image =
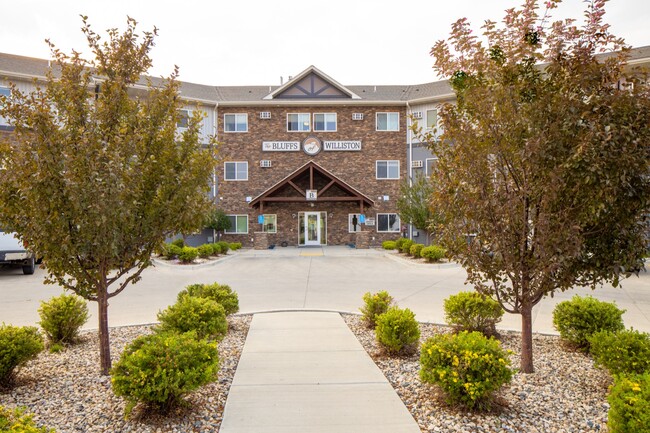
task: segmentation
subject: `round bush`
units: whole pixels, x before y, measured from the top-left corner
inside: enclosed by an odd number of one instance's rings
[[[213,251],[213,255],[217,256],[217,255],[221,254],[221,245],[218,244],[218,243],[215,243],[211,244]]]
[[[190,296],[210,299],[222,305],[227,316],[238,312],[239,308],[238,295],[228,285],[215,283],[211,284],[195,284],[187,286],[183,291],[179,292],[177,299],[180,301],[182,297]]]
[[[410,254],[410,249],[411,247],[414,243],[414,241],[408,239],[403,242],[402,243],[402,247],[401,245],[400,251],[405,254],[408,255]]]
[[[500,322],[503,315],[504,311],[498,302],[487,296],[474,292],[462,292],[451,296],[444,300],[445,321],[457,331],[476,331],[488,336],[496,335],[496,323]]]
[[[241,249],[242,245],[243,244],[239,242],[229,243],[229,248],[234,251]]]
[[[221,254],[227,254],[227,253],[230,248],[230,244],[228,242],[222,241],[217,242],[217,243],[220,247]]]
[[[396,247],[396,249],[401,251],[403,243],[409,239],[401,237],[395,241]]]
[[[186,246],[183,238],[179,238],[172,241],[171,244],[181,249]]]
[[[559,332],[562,339],[580,348],[589,349],[589,337],[596,332],[603,330],[614,332],[622,331],[624,327],[622,316],[625,310],[618,309],[614,303],[600,301],[590,296],[582,297],[576,295],[569,301],[563,301],[556,306],[553,312],[553,322],[555,329]]]
[[[213,253],[213,248],[211,244],[204,244],[197,247],[198,256],[202,258],[206,258],[211,256]]]
[[[412,311],[408,309],[401,309],[394,307],[377,317],[377,325],[375,331],[377,340],[386,351],[391,354],[405,354],[412,353],[417,347],[420,335],[419,326]]]
[[[52,298],[46,302],[41,302],[38,312],[41,319],[39,323],[44,332],[47,339],[50,344],[71,344],[75,342],[81,328],[87,321],[89,317],[88,309],[85,300],[79,296],[62,294],[61,296]]]
[[[183,247],[178,247],[177,245],[171,244],[166,244],[166,246],[164,250],[165,256],[166,259],[171,260],[176,258],[181,254],[182,248]]]
[[[449,403],[454,404],[459,403],[469,408],[482,408],[488,405],[494,392],[511,381],[512,375],[508,353],[501,348],[499,342],[492,338],[488,338],[477,332],[464,332],[457,334],[440,334],[429,339],[422,345],[420,360],[421,367],[420,376],[423,381],[438,385],[444,392]]]
[[[590,347],[590,351],[597,365],[607,368],[612,375],[633,373],[640,374],[646,372],[650,372],[650,334],[637,331],[633,330],[625,330],[615,333],[608,331],[600,331],[593,334],[589,339]]]
[[[9,410],[0,405],[0,432],[4,432],[8,433],[12,432],[21,433],[55,433],[55,430],[44,427],[38,427],[33,420],[33,414],[25,414],[24,409],[17,409]]]
[[[424,247],[420,252],[420,256],[430,262],[436,262],[440,260],[445,257],[446,251],[444,248],[438,245],[430,245],[432,246]]]
[[[228,328],[224,307],[211,299],[186,296],[180,299],[173,305],[158,314],[158,319],[160,322],[160,329],[164,331],[174,331],[184,333],[194,331],[197,337],[201,339],[206,338],[221,341],[226,334]]]
[[[418,243],[411,245],[409,252],[411,256],[416,257],[414,258],[418,258],[422,257],[420,255],[421,251],[424,247],[424,245],[422,244],[416,244]]]
[[[382,248],[388,250],[392,250],[396,249],[396,241],[383,241],[382,244]]]
[[[127,401],[126,411],[127,417],[137,403],[141,402],[163,412],[167,412],[182,400],[182,396],[217,379],[219,364],[217,345],[200,339],[193,333],[180,334],[172,332],[163,332],[137,338],[123,352],[120,359],[111,370],[112,387],[115,394],[124,397]]]
[[[393,299],[387,291],[381,291],[372,295],[369,291],[363,295],[364,306],[360,310],[363,315],[363,320],[369,328],[376,328],[376,321],[378,316],[388,311],[393,302]]]
[[[607,398],[610,407],[608,413],[608,432],[613,433],[650,433],[650,371],[641,375],[622,375],[616,377],[614,385],[610,388],[610,392]]]
[[[187,246],[182,248],[180,253],[178,255],[179,260],[180,260],[184,263],[190,263],[194,261],[198,256],[198,249],[193,247],[187,247]]]
[[[27,326],[23,327],[19,327],[2,324],[0,327],[0,386],[9,386],[13,381],[16,370],[30,360],[35,358],[44,348],[43,341],[36,327]]]

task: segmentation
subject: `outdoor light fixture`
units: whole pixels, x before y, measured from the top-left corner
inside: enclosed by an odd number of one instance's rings
[[[292,218],[296,219],[294,218],[296,218],[296,214],[294,212],[292,215]]]

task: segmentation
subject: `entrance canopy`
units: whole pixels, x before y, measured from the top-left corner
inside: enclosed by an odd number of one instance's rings
[[[249,204],[255,208],[259,208],[261,214],[264,210],[265,204],[283,202],[312,202],[355,202],[359,204],[360,213],[364,213],[364,209],[374,206],[374,201],[314,162],[310,161],[253,199]]]

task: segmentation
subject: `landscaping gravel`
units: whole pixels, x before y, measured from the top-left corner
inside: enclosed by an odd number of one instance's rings
[[[16,385],[10,390],[0,391],[0,405],[10,408],[25,406],[28,412],[34,413],[34,419],[38,424],[57,429],[57,433],[88,432],[136,432],[149,433],[218,431],[222,420],[224,406],[249,328],[252,315],[229,317],[230,330],[219,346],[220,369],[218,381],[203,387],[186,397],[187,405],[166,416],[145,413],[137,406],[129,420],[124,419],[125,401],[113,394],[109,377],[99,375],[99,355],[96,331],[82,333],[80,343],[60,353],[43,352],[34,360],[30,362],[19,372]],[[151,326],[134,326],[110,329],[111,355],[114,363],[118,360],[125,346],[138,336],[151,333]]]
[[[345,321],[395,389],[419,425],[422,432],[520,432],[524,433],[545,432],[562,433],[601,432],[606,431],[608,405],[606,395],[611,379],[607,372],[594,367],[592,361],[587,355],[569,350],[563,346],[558,337],[535,334],[533,338],[535,373],[529,374],[516,373],[510,385],[503,388],[490,412],[474,413],[459,407],[450,407],[435,386],[421,382],[419,376],[419,353],[406,357],[390,357],[383,353],[375,339],[374,331],[367,328],[358,315],[343,315]],[[503,347],[512,351],[512,367],[519,367],[520,332],[502,332],[500,337]],[[437,333],[451,332],[449,328],[432,324],[420,323],[421,342]]]

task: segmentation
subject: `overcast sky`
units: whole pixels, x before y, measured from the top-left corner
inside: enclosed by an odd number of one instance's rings
[[[436,80],[429,51],[436,41],[448,37],[451,23],[462,17],[469,18],[477,32],[485,19],[502,20],[505,9],[520,5],[524,0],[411,0],[407,1],[369,0],[232,0],[228,1],[168,0],[0,0],[3,19],[0,25],[0,52],[43,58],[49,58],[49,50],[44,41],[47,37],[67,53],[72,48],[82,51],[87,47],[82,34],[80,14],[87,15],[96,32],[113,27],[124,28],[127,14],[136,19],[141,30],[149,30],[155,25],[160,31],[152,54],[154,66],[150,73],[157,76],[169,74],[175,63],[180,67],[182,81],[216,85],[278,85],[281,78],[297,74],[312,64],[344,85],[371,84],[416,84]],[[612,25],[612,32],[634,46],[650,45],[650,0],[609,0],[606,21]],[[584,0],[565,0],[553,16],[582,18]]]

